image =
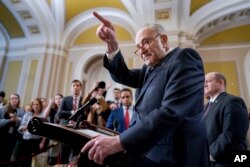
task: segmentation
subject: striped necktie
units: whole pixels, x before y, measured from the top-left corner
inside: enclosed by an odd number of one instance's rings
[[[129,117],[129,109],[130,108],[126,107],[125,114],[125,128],[128,129],[129,127],[130,120]]]
[[[77,103],[77,98],[74,98],[73,101],[73,109],[75,112],[78,108]]]

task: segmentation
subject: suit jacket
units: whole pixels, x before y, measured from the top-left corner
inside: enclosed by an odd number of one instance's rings
[[[66,120],[72,115],[71,112],[73,109],[73,96],[66,96],[68,97],[64,97],[61,104],[58,112],[58,116],[60,120],[60,124],[65,124],[64,121]],[[83,99],[81,95],[78,103],[78,107],[79,109],[82,105],[82,101]],[[73,120],[76,121],[78,120]]]
[[[227,167],[233,160],[237,151],[243,151],[247,150],[246,137],[249,125],[247,108],[244,101],[239,97],[234,96],[229,94],[223,91],[215,100],[215,101],[210,107],[205,117],[205,121],[207,128],[207,135],[210,153],[215,160],[218,164],[217,166],[223,167]]]
[[[121,107],[120,107],[116,109],[111,111],[110,115],[107,122],[106,127],[110,129],[115,130],[121,133],[122,132],[125,130],[126,130],[125,125],[125,121],[123,108]],[[115,125],[116,124],[118,125]],[[116,126],[118,127],[115,127]]]
[[[208,154],[208,149],[206,141],[206,134],[204,121],[200,118],[203,112],[204,82],[204,72],[202,60],[197,52],[192,49],[183,49],[177,48],[167,54],[160,64],[156,66],[144,84],[144,78],[147,67],[143,65],[142,69],[135,69],[129,70],[120,52],[114,58],[111,62],[104,56],[104,65],[109,71],[114,81],[131,87],[136,88],[136,101],[134,107],[137,118],[129,129],[120,134],[120,139],[122,144],[129,154],[134,157],[145,155],[146,158],[160,166],[177,167],[205,167],[209,165]]]

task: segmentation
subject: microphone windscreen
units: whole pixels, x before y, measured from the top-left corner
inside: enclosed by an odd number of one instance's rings
[[[97,101],[97,99],[95,98],[93,98],[89,100],[89,106],[90,106],[96,103]]]
[[[103,90],[106,86],[106,83],[104,81],[100,81],[98,85],[99,88],[103,88]]]

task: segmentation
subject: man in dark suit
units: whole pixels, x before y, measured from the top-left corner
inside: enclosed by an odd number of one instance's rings
[[[65,120],[68,120],[69,117],[77,111],[77,109],[81,107],[82,105],[82,103],[83,97],[81,96],[82,84],[80,80],[74,80],[71,82],[72,90],[72,94],[71,96],[67,96],[63,98],[62,102],[58,111],[58,116],[61,125],[66,125],[69,123]],[[71,155],[69,154],[73,154],[74,156],[78,153],[77,152],[73,152],[71,148],[68,146],[61,144],[59,156],[59,163],[62,164],[67,164],[69,161]],[[77,118],[69,122],[70,124],[74,124],[75,121],[77,121]],[[84,116],[87,117],[87,116],[88,115]],[[71,137],[69,136],[68,136],[69,138]]]
[[[143,59],[145,65],[140,69],[129,70],[119,49],[118,42],[115,35],[115,31],[111,22],[102,17],[97,13],[93,13],[102,23],[97,30],[97,34],[107,45],[107,52],[104,58],[104,65],[109,71],[113,80],[120,83],[131,87],[136,88],[136,98],[134,108],[137,118],[131,125],[132,126],[118,136],[112,137],[97,137],[90,141],[83,147],[82,152],[88,151],[88,157],[101,165],[105,157],[111,154],[121,151],[126,151],[135,161],[135,166],[140,167],[207,167],[209,164],[209,155],[206,140],[206,134],[204,121],[201,118],[203,111],[204,81],[204,73],[202,61],[198,53],[194,50],[189,48],[185,49],[175,48],[170,48],[167,34],[164,28],[158,24],[151,24],[144,27],[137,32],[135,40],[137,49],[134,53]]]
[[[116,131],[121,133],[122,132],[127,129],[129,124],[130,124],[133,114],[133,108],[132,104],[133,100],[132,92],[130,89],[126,88],[125,88],[120,91],[121,97],[120,95],[122,105],[116,109],[111,111],[111,115],[110,113],[106,126],[108,128]],[[128,119],[125,118],[129,117],[128,118]]]
[[[116,87],[116,88],[113,89],[113,97],[114,99],[113,103],[114,103],[118,106],[116,107],[121,107],[122,106],[121,99],[121,90],[120,89]]]
[[[224,76],[220,73],[216,72],[212,72],[205,75],[205,84],[204,89],[205,93],[209,98],[209,102],[205,108],[204,117],[207,128],[207,135],[210,153],[210,159],[212,167],[229,167],[231,166],[237,151],[247,151],[246,138],[248,127],[248,114],[246,106],[244,101],[239,97],[231,95],[226,92],[226,80]]]

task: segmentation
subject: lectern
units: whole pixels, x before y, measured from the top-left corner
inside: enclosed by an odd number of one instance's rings
[[[61,143],[68,145],[79,152],[78,167],[83,167],[81,166],[88,167],[132,167],[132,161],[126,153],[127,152],[120,152],[109,156],[104,160],[104,164],[102,165],[97,164],[93,161],[89,160],[87,153],[80,153],[81,148],[90,140],[97,135],[104,135],[111,136],[118,135],[118,132],[102,127],[91,124],[86,121],[81,122],[78,129],[76,129],[70,126],[66,126],[50,123],[49,124],[45,118],[33,117],[28,124],[28,131],[33,134],[49,138],[50,139],[55,140]]]

